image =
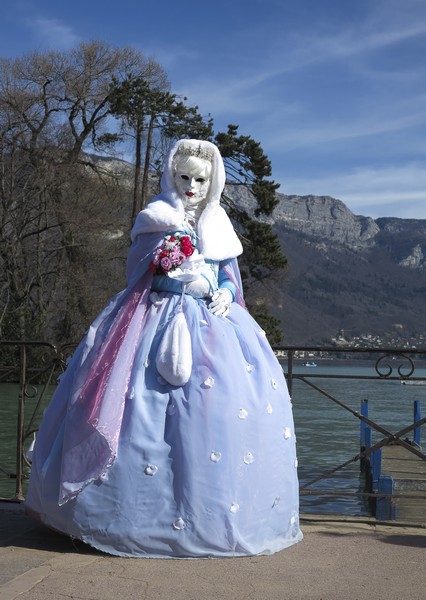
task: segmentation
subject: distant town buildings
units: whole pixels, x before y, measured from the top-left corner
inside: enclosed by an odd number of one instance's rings
[[[380,335],[365,333],[359,335],[351,336],[347,332],[340,330],[335,337],[332,337],[329,344],[325,343],[319,344],[313,350],[311,346],[309,349],[294,350],[294,357],[301,359],[326,358],[333,354],[333,346],[336,350],[347,349],[350,351],[351,347],[356,350],[371,349],[379,350],[382,348],[387,350],[392,349],[399,350],[419,350],[426,349],[426,335],[421,334],[410,336],[405,336],[392,333]],[[284,358],[287,354],[286,350],[275,349],[275,353],[278,358]],[[328,348],[324,351],[320,348]]]
[[[358,348],[378,348],[383,347],[390,348],[407,349],[411,348],[414,349],[426,347],[426,336],[422,334],[418,334],[414,336],[391,333],[387,333],[380,335],[365,333],[353,336],[345,335],[342,330],[337,336],[331,338],[332,345]],[[397,324],[395,327],[398,328]]]

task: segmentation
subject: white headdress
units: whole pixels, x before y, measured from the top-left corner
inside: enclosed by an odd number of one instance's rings
[[[170,150],[161,180],[161,193],[152,200],[139,214],[131,233],[132,241],[138,235],[143,233],[164,231],[183,227],[185,216],[184,206],[175,188],[173,168],[173,159],[176,153],[204,158],[212,163],[211,181],[206,200],[206,206],[201,215],[198,222],[198,234],[200,239],[199,250],[206,258],[214,260],[223,260],[236,257],[242,253],[242,246],[225,211],[220,205],[220,198],[225,185],[226,177],[223,161],[218,149],[212,142],[186,139],[177,142]]]

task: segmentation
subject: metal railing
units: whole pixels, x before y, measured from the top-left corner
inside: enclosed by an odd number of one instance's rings
[[[331,466],[315,465],[315,456],[309,457],[315,468],[301,481],[300,494],[302,499],[307,497],[342,498],[352,497],[377,502],[388,499],[393,501],[401,496],[397,491],[386,492],[374,488],[371,484],[373,477],[373,457],[377,457],[377,451],[387,446],[398,445],[422,461],[426,460],[420,444],[420,433],[426,419],[421,417],[419,410],[414,420],[394,430],[368,415],[365,398],[361,394],[356,406],[337,393],[332,382],[351,382],[354,392],[361,381],[390,382],[418,385],[426,384],[426,349],[408,348],[366,348],[311,346],[306,347],[275,346],[274,350],[282,363],[294,407],[310,408],[311,400],[304,390],[309,390],[324,401],[324,414],[329,414],[331,405],[352,417],[353,423],[351,427],[359,432],[357,450]],[[47,342],[17,341],[0,341],[0,383],[14,382],[16,387],[15,459],[13,467],[2,464],[4,453],[0,453],[0,480],[15,480],[14,492],[7,499],[21,501],[24,497],[24,482],[28,477],[30,462],[27,457],[28,444],[38,427],[42,410],[46,405],[56,382],[56,377],[64,370],[71,345],[61,349]],[[319,485],[357,462],[365,476],[365,489],[351,489]],[[358,359],[372,367],[368,372],[355,372],[345,366],[352,358],[357,365]],[[396,387],[387,389],[386,397],[394,395],[393,403],[401,402]],[[321,369],[324,364],[338,365],[338,369]],[[0,386],[0,412],[5,401],[2,397]],[[426,386],[417,388],[420,394],[426,392]],[[413,441],[404,436],[414,433]],[[426,494],[411,496],[426,499]],[[329,443],[333,446],[332,434]],[[0,438],[0,449],[4,442]],[[298,439],[298,453],[301,448]],[[6,497],[0,490],[0,497]],[[311,423],[312,431],[316,423]],[[345,452],[347,447],[338,450]],[[331,431],[334,424],[330,421]],[[321,368],[309,368],[315,365]],[[423,360],[424,366],[419,370]]]
[[[16,401],[15,410],[12,406],[4,407],[11,400],[4,398],[0,388],[0,409],[4,427],[12,427],[13,418],[16,422],[13,466],[4,464],[5,457],[9,458],[12,448],[1,448],[5,444],[4,439],[0,439],[0,482],[14,480],[15,484],[13,493],[7,496],[0,492],[0,498],[20,501],[24,499],[23,486],[24,482],[28,477],[30,462],[27,456],[26,448],[32,437],[37,432],[42,410],[47,404],[51,387],[56,384],[56,376],[63,372],[66,364],[66,352],[69,346],[59,349],[49,342],[37,341],[28,341],[0,340],[0,384],[11,384],[16,390]],[[6,412],[5,408],[11,409]],[[8,418],[6,423],[6,414]]]
[[[283,366],[290,394],[294,405],[300,402],[309,403],[309,395],[306,390],[315,391],[328,405],[334,405],[354,418],[353,428],[359,428],[359,445],[357,451],[335,465],[327,467],[301,482],[300,489],[301,499],[308,496],[341,498],[356,497],[369,500],[372,513],[382,519],[396,519],[395,507],[399,499],[426,500],[426,482],[424,461],[426,456],[421,447],[421,429],[426,422],[426,418],[421,416],[420,400],[416,399],[413,404],[413,419],[395,431],[368,416],[368,399],[359,396],[357,406],[346,401],[344,393],[336,394],[333,383],[340,381],[356,387],[361,382],[390,382],[423,387],[412,388],[418,397],[426,394],[426,349],[410,348],[356,348],[349,346],[332,347],[316,346],[297,347],[293,346],[279,346],[274,349]],[[379,485],[382,449],[391,446],[399,446],[407,452],[405,460],[413,455],[420,460],[414,465],[418,470],[419,484],[413,487],[416,491],[397,492]],[[365,486],[364,490],[330,489],[318,489],[318,484],[324,481],[357,462],[365,477]],[[385,397],[389,412],[395,410],[405,401],[398,392],[401,388],[388,386]],[[364,365],[364,369],[345,370],[345,363],[352,359],[356,363]],[[338,364],[339,368],[320,369],[325,364]],[[420,523],[426,522],[426,514],[424,510],[419,516]],[[388,508],[383,512],[377,508],[385,503]],[[412,440],[404,436],[413,434]],[[416,473],[409,473],[415,480]]]

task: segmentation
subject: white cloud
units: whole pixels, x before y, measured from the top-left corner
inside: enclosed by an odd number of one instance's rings
[[[324,36],[319,35],[311,40],[309,49],[313,60],[317,61],[332,61],[357,56],[366,55],[376,50],[387,49],[400,43],[409,41],[414,42],[416,38],[420,38],[426,36],[426,20],[418,14],[400,14],[398,10],[393,12],[386,9],[380,14],[370,15],[361,26],[346,27],[335,34]]]
[[[52,18],[37,17],[27,21],[27,24],[32,30],[37,37],[44,45],[57,49],[68,49],[73,47],[82,41],[82,38],[72,30],[72,28],[56,19]]]
[[[271,126],[271,133],[265,137],[269,149],[281,148],[285,145],[290,148],[310,147],[348,140],[400,131],[425,124],[426,120],[426,109],[418,112],[402,111],[398,114],[379,115],[372,112],[358,115],[353,115],[351,120],[334,121],[332,117],[329,122],[318,125],[316,120],[311,126],[291,128],[285,125],[283,127]],[[385,107],[383,113],[387,112]]]
[[[154,60],[167,70],[179,69],[181,65],[190,62],[195,62],[203,58],[199,55],[194,48],[178,44],[169,45],[165,43],[154,47],[151,47],[145,44],[138,43],[130,45],[142,53],[146,57],[152,58]]]
[[[197,69],[191,70],[190,77],[183,84],[179,72],[176,78],[181,80],[182,92],[195,103],[212,111],[214,115],[231,114],[246,114],[275,110],[277,106],[277,92],[282,103],[287,93],[294,86],[292,77],[310,66],[317,67],[342,62],[348,72],[352,72],[359,78],[371,81],[385,73],[387,79],[399,85],[402,80],[415,80],[424,77],[423,64],[420,71],[415,65],[402,64],[399,68],[394,65],[385,63],[379,66],[370,60],[372,51],[390,48],[396,44],[426,35],[426,19],[395,17],[391,21],[384,12],[376,16],[370,15],[361,26],[352,24],[332,32],[287,32],[283,35],[270,35],[264,43],[261,52],[252,54],[250,48],[246,48],[251,57],[250,68],[242,70],[241,64],[235,62],[232,50],[228,48],[229,60],[223,62],[221,71],[216,74],[209,72],[207,78],[203,72],[197,77]],[[237,48],[234,56],[241,56],[241,48],[246,46],[248,37],[240,32],[232,42]],[[187,48],[175,49],[175,56],[184,56]]]
[[[388,48],[394,45],[426,35],[426,18],[419,18],[419,15],[400,15],[395,12],[391,21],[388,16],[389,11],[385,11],[379,15],[370,15],[363,24],[343,27],[331,32],[322,33],[319,28],[317,32],[311,31],[302,33],[297,30],[282,36],[271,36],[271,42],[269,48],[261,55],[262,59],[254,63],[254,67],[261,75],[259,83],[263,83],[271,79],[323,63],[331,63],[343,60],[348,68],[355,67],[355,60],[349,61],[350,58],[361,57],[368,60],[368,55],[375,51]]]
[[[284,192],[288,194],[307,195],[307,194],[326,195],[341,199],[355,214],[361,214],[374,217],[387,216],[422,219],[426,219],[426,169],[423,163],[414,162],[399,166],[390,165],[382,168],[359,168],[350,173],[307,179],[287,179]]]
[[[240,115],[249,114],[257,112],[264,103],[263,93],[259,90],[252,90],[258,83],[250,79],[229,80],[223,79],[219,82],[211,79],[210,80],[193,82],[182,87],[178,92],[188,97],[191,104],[195,104],[206,110],[213,112],[215,116],[226,115]]]

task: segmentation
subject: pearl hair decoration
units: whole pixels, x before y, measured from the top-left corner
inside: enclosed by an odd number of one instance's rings
[[[175,156],[182,155],[188,156],[192,156],[210,161],[212,161],[214,156],[213,150],[201,146],[201,144],[195,145],[191,143],[186,143],[184,140],[179,146],[176,152]]]

